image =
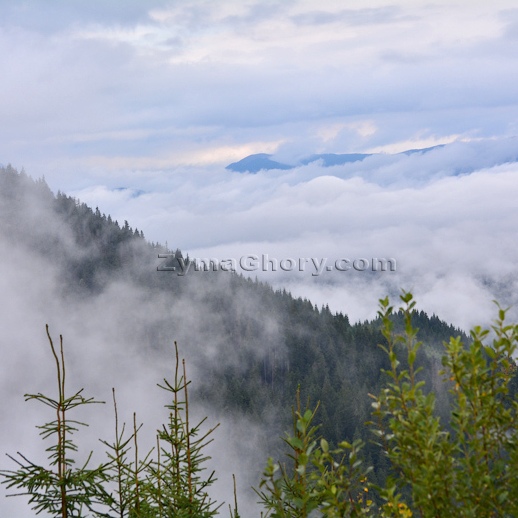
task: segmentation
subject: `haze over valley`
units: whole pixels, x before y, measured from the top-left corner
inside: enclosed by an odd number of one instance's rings
[[[45,331],[47,323],[56,343],[63,334],[71,385],[109,403],[87,410],[84,449],[103,454],[98,440],[112,433],[111,389],[116,386],[122,419],[130,424],[133,410],[144,424],[142,440],[150,444],[164,414],[164,398],[155,384],[171,374],[173,342],[177,341],[193,382],[193,414],[222,424],[209,451],[218,472],[217,499],[232,502],[232,473],[236,473],[244,517],[259,515],[250,486],[256,483],[269,453],[280,453],[296,386],[322,404],[319,420],[332,442],[357,436],[368,440],[369,394],[380,390],[386,359],[379,351],[378,299],[389,295],[395,303],[402,289],[412,291],[418,303],[416,318],[429,347],[419,358],[429,384],[438,386],[441,342],[478,324],[491,325],[497,299],[515,320],[518,315],[518,108],[518,10],[511,0],[487,2],[399,0],[333,1],[188,0],[53,2],[47,5],[32,0],[0,3],[0,58],[3,72],[0,87],[0,207],[1,441],[4,452],[46,458],[34,426],[45,421],[45,409],[23,401],[24,394],[54,390],[53,363]],[[0,516],[33,517],[23,498],[8,498],[2,485]],[[231,265],[236,271],[195,271],[195,259]],[[376,477],[382,481],[388,472],[377,450],[368,446]],[[447,410],[447,391],[439,395],[439,413]]]

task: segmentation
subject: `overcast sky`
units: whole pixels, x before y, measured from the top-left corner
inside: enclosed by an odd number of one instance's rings
[[[57,0],[50,2],[0,0],[0,164],[23,168],[34,177],[44,176],[50,185],[142,230],[147,238],[180,248],[192,257],[235,258],[268,255],[269,260],[306,259],[305,271],[248,273],[358,320],[374,317],[378,298],[405,288],[415,291],[419,307],[465,329],[494,315],[492,299],[518,304],[518,92],[518,11],[514,0],[402,0],[388,1],[312,0],[253,1]],[[48,376],[46,350],[35,349],[34,343],[46,345],[42,324],[50,321],[54,334],[63,332],[71,343],[88,343],[71,354],[80,373],[88,362],[99,384],[105,370],[117,363],[124,379],[125,365],[117,355],[128,354],[128,339],[117,335],[129,312],[123,304],[132,297],[111,285],[93,307],[67,308],[53,290],[55,271],[48,265],[35,272],[32,257],[15,250],[3,250],[0,258],[3,343],[2,405],[4,418],[0,435],[5,450],[12,452],[35,439],[26,422],[41,422],[35,407],[12,404],[27,390],[38,391]],[[313,153],[380,153],[361,162],[326,168],[319,162],[287,170],[242,174],[225,170],[225,166],[253,153],[269,153],[282,162],[293,163]],[[312,260],[327,267],[337,259],[394,258],[396,272],[326,271],[316,276]],[[142,365],[143,380],[121,389],[121,399],[156,377],[155,365]],[[21,504],[5,498],[0,504],[3,514],[21,516]],[[446,143],[444,147],[408,156],[398,152]],[[147,301],[146,314],[154,314],[153,301]],[[84,314],[93,327],[84,331]],[[14,372],[22,387],[6,375]],[[143,360],[136,353],[127,360]]]
[[[518,255],[516,240],[518,166],[506,162],[517,156],[518,12],[512,0],[491,1],[311,1],[56,1],[45,4],[35,1],[0,2],[0,53],[2,76],[0,83],[0,163],[23,167],[34,177],[45,176],[51,188],[73,195],[119,220],[143,230],[148,239],[181,248],[195,258],[210,254],[218,259],[254,254],[280,258],[349,258],[394,257],[397,261],[397,273],[334,272],[316,277],[309,273],[263,274],[264,279],[359,319],[375,315],[377,297],[404,288],[415,290],[424,308],[466,328],[488,313],[492,297],[510,301]],[[225,170],[226,164],[262,151],[290,164],[311,153],[384,152],[357,164],[326,168],[317,163],[291,170],[241,174]],[[451,144],[423,155],[394,155],[402,150]]]

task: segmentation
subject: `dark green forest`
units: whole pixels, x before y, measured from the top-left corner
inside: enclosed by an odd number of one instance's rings
[[[9,166],[0,170],[1,227],[4,234],[26,242],[36,255],[41,255],[61,265],[63,296],[96,296],[110,279],[130,279],[151,291],[166,293],[180,299],[183,292],[194,287],[224,332],[226,344],[237,358],[223,368],[216,367],[198,388],[197,395],[221,409],[243,413],[260,421],[264,413],[273,410],[288,418],[296,388],[301,387],[303,398],[321,402],[317,420],[322,424],[323,434],[333,442],[361,438],[370,444],[369,432],[363,424],[369,420],[371,403],[367,393],[376,394],[384,380],[381,370],[388,367],[387,358],[377,345],[383,341],[380,320],[353,324],[343,313],[332,314],[328,307],[317,308],[308,300],[293,297],[286,290],[274,290],[268,285],[234,273],[190,270],[184,278],[168,272],[157,272],[158,253],[173,253],[163,245],[147,242],[142,231],[131,227],[126,220],[122,225],[110,217],[63,193],[52,194],[44,179],[35,180]],[[439,375],[442,342],[463,333],[434,316],[430,316],[421,311],[414,314],[413,321],[426,345],[420,352],[418,359],[430,387]],[[146,330],[149,341],[143,347],[167,347],[174,338],[166,327],[154,326]],[[249,355],[250,349],[263,350],[261,325],[273,319],[280,324],[279,331],[267,346],[265,356]],[[236,306],[228,304],[228,298],[257,301],[257,318],[251,319]],[[367,450],[381,479],[385,476],[385,465],[374,447]],[[447,412],[448,398],[446,390],[437,408],[440,415]],[[183,258],[182,252],[177,248],[174,253]],[[67,235],[71,243],[65,241],[62,235]],[[86,252],[77,254],[78,249]]]
[[[64,299],[95,298],[113,281],[130,282],[158,300],[189,300],[189,312],[197,312],[192,300],[203,309],[198,322],[209,336],[211,327],[218,328],[218,343],[225,345],[218,354],[232,357],[232,361],[214,362],[203,369],[206,375],[193,386],[192,398],[201,400],[222,412],[244,415],[260,424],[266,415],[279,415],[275,427],[266,429],[272,452],[282,453],[283,443],[277,440],[291,425],[291,409],[298,387],[303,401],[320,402],[314,421],[333,448],[342,441],[363,440],[366,463],[374,467],[371,475],[373,483],[384,484],[390,469],[389,461],[375,442],[367,422],[372,419],[372,399],[368,394],[378,394],[390,379],[384,371],[390,370],[389,356],[377,345],[387,343],[381,318],[360,323],[351,323],[345,314],[331,312],[327,306],[319,308],[306,299],[296,298],[285,290],[275,290],[267,284],[235,273],[219,271],[191,271],[183,277],[156,269],[162,263],[157,254],[171,253],[170,267],[180,258],[188,260],[179,243],[170,248],[160,244],[147,242],[142,229],[133,229],[127,220],[121,224],[102,212],[60,192],[54,194],[43,179],[36,180],[8,165],[0,169],[0,235],[5,243],[11,242],[30,250],[36,261],[41,257],[60,268],[59,289]],[[437,317],[414,309],[412,319],[423,345],[417,352],[416,365],[420,367],[426,391],[433,388],[437,397],[434,412],[448,425],[451,397],[448,383],[441,383],[443,342],[457,336],[469,344],[468,336]],[[172,340],[178,339],[184,352],[194,346],[187,336],[175,336],[175,324],[165,318],[142,323],[143,347],[152,351],[170,347]],[[400,311],[390,316],[396,331],[405,329],[404,314]],[[264,331],[269,325],[274,331]]]

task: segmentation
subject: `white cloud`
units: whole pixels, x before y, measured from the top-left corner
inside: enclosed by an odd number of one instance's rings
[[[501,114],[496,107],[514,103],[514,54],[506,53],[509,43],[505,38],[506,21],[499,12],[507,4],[471,4],[468,10],[463,2],[429,5],[407,2],[388,6],[383,2],[368,3],[361,9],[344,10],[341,3],[320,2],[317,8],[311,1],[264,5],[229,1],[217,4],[202,2],[161,6],[151,3],[147,17],[143,12],[116,17],[110,8],[92,7],[81,24],[81,11],[65,10],[61,18],[56,16],[50,38],[35,30],[30,20],[37,18],[38,4],[28,3],[23,12],[4,5],[4,19],[13,20],[0,43],[5,62],[0,111],[10,123],[3,131],[1,153],[11,162],[38,165],[49,170],[53,158],[67,159],[71,156],[93,168],[91,157],[111,156],[101,141],[105,135],[128,135],[127,139],[117,138],[116,157],[125,154],[132,159],[136,147],[142,158],[135,167],[146,167],[143,158],[167,154],[171,146],[195,145],[195,153],[224,145],[238,148],[254,142],[309,139],[320,146],[319,151],[348,151],[378,148],[414,138],[424,132],[438,140],[475,131],[487,136],[493,134],[495,117],[499,120],[498,134],[511,132],[509,105]],[[354,140],[347,131],[341,139],[327,137],[321,140],[323,128],[344,127],[354,130],[357,116],[370,122]],[[69,135],[98,135],[97,146],[76,145]],[[480,113],[481,105],[492,106],[490,118]],[[403,114],[407,114],[405,127],[394,130]],[[458,108],[472,107],[459,121]],[[173,138],[164,138],[164,127]]]
[[[403,152],[407,150],[418,149],[422,149],[454,142],[460,139],[460,135],[444,135],[439,137],[433,135],[425,136],[426,130],[421,130],[418,134],[407,140],[376,147],[366,150],[367,153],[389,153],[391,154]]]
[[[396,258],[398,272],[374,276],[359,272],[323,274],[316,279],[311,273],[253,273],[280,286],[286,283],[297,295],[309,294],[321,305],[329,295],[332,309],[349,312],[352,318],[365,318],[374,311],[377,298],[384,290],[395,294],[401,287],[414,288],[436,310],[439,297],[433,298],[431,292],[444,296],[442,317],[464,327],[474,324],[481,312],[467,312],[465,306],[459,306],[457,314],[446,287],[451,283],[452,293],[457,291],[457,278],[464,280],[481,297],[472,304],[485,309],[487,301],[498,296],[500,283],[514,273],[518,251],[512,239],[516,210],[518,165],[504,163],[517,155],[515,139],[455,143],[423,154],[374,156],[361,162],[324,169],[317,163],[287,171],[267,171],[255,175],[234,173],[221,169],[176,169],[159,188],[135,197],[132,191],[87,190],[75,192],[78,197],[111,213],[120,220],[129,219],[152,240],[168,241],[170,246],[183,248],[193,257],[238,258],[249,253],[277,258],[328,258],[331,265],[337,258]],[[349,302],[360,290],[362,301],[371,298],[370,307],[360,304],[351,309]],[[127,186],[133,189],[140,180]]]
[[[33,176],[45,175],[52,188],[70,193],[115,218],[143,230],[149,240],[166,242],[197,256],[228,257],[264,253],[279,258],[396,257],[397,273],[352,272],[259,274],[277,286],[349,314],[353,320],[374,317],[378,298],[403,288],[414,289],[421,307],[465,328],[488,317],[494,297],[516,304],[518,251],[515,236],[517,185],[517,153],[518,109],[515,90],[518,79],[516,12],[513,0],[470,1],[363,0],[361,7],[345,8],[341,0],[274,2],[209,1],[175,2],[150,1],[82,3],[0,2],[0,58],[3,72],[0,87],[0,163],[24,167]],[[48,295],[55,272],[33,284],[31,266],[20,256],[0,258],[14,275],[1,278],[4,324],[20,330],[15,344],[28,344],[47,310],[67,311]],[[266,152],[290,163],[313,153],[395,152],[442,143],[450,144],[425,154],[370,157],[361,162],[323,169],[320,164],[252,175],[232,173],[223,166],[248,154]],[[115,332],[99,309],[83,308],[103,328],[88,339],[93,348]],[[108,305],[124,299],[114,286],[104,302]],[[9,355],[7,369],[18,369],[20,359]],[[72,334],[80,325],[68,312]],[[1,506],[3,514],[21,516]]]

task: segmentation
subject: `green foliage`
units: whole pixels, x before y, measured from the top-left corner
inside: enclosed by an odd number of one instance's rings
[[[422,344],[416,341],[417,330],[412,326],[411,317],[415,303],[410,292],[401,295],[405,323],[404,332],[400,334],[393,332],[392,309],[387,298],[380,301],[380,316],[387,345],[383,347],[390,360],[391,368],[387,373],[391,380],[374,401],[374,414],[378,420],[377,434],[380,442],[392,464],[394,475],[380,492],[386,503],[383,510],[389,515],[397,516],[401,505],[424,517],[497,517],[518,515],[518,402],[509,394],[509,386],[517,368],[512,356],[516,354],[518,340],[518,326],[505,324],[506,311],[500,308],[493,328],[491,345],[486,344],[491,332],[476,326],[471,333],[471,344],[465,345],[458,336],[446,343],[443,359],[445,382],[450,385],[453,398],[449,425],[443,424],[434,412],[435,398],[433,393],[424,394],[424,383],[418,380],[419,369],[414,366],[416,354]],[[397,353],[402,349],[408,368],[402,368]]]
[[[316,509],[324,516],[335,518],[346,516],[364,516],[369,514],[373,502],[368,498],[367,475],[372,468],[364,468],[360,455],[363,445],[362,441],[358,440],[351,444],[346,441],[341,442],[337,448],[331,449],[327,440],[318,436],[318,428],[313,423],[318,406],[312,410],[307,406],[302,412],[300,402],[300,393],[297,391],[297,404],[293,417],[293,433],[284,439],[289,449],[288,457],[291,461],[291,467],[276,462],[270,456],[257,493],[269,516],[273,518],[308,518]]]
[[[60,352],[56,351],[47,327],[47,335],[56,364],[58,388],[58,398],[54,399],[40,393],[26,395],[26,400],[36,400],[53,409],[58,418],[39,427],[42,438],[55,440],[48,450],[50,468],[36,465],[20,454],[21,461],[9,455],[18,465],[19,469],[1,471],[2,483],[9,488],[16,488],[18,492],[9,496],[28,496],[31,507],[37,514],[44,512],[55,518],[103,517],[108,518],[208,518],[217,514],[218,508],[206,491],[215,480],[214,471],[205,479],[203,463],[210,458],[203,454],[210,441],[209,437],[217,426],[202,432],[205,419],[193,426],[189,421],[188,382],[183,362],[183,375],[179,376],[179,363],[178,350],[175,342],[176,362],[174,384],[165,381],[160,387],[171,394],[173,400],[165,406],[169,412],[168,423],[158,430],[156,448],[139,457],[138,433],[142,425],[137,426],[135,413],[133,417],[133,433],[126,437],[124,423],[120,429],[114,390],[113,395],[115,415],[115,442],[101,441],[107,448],[107,461],[94,469],[87,468],[92,454],[81,467],[75,468],[74,454],[79,449],[70,437],[84,423],[68,418],[68,412],[84,405],[99,402],[82,397],[82,389],[69,398],[65,392],[65,363],[62,339],[60,335]],[[233,516],[239,518],[236,499]],[[158,456],[152,459],[153,450]]]
[[[147,502],[143,502],[140,478],[144,476],[150,465],[150,459],[151,451],[147,453],[143,459],[139,459],[138,440],[138,433],[142,425],[136,426],[136,414],[133,414],[133,432],[129,437],[125,437],[125,422],[120,430],[114,389],[112,389],[115,415],[115,440],[112,444],[105,440],[100,441],[109,448],[106,454],[109,460],[105,471],[107,480],[113,488],[108,498],[103,502],[109,510],[101,516],[114,516],[122,518],[126,516],[133,517],[143,517],[148,515],[149,507]],[[132,445],[134,450],[134,461],[128,460],[131,454]]]
[[[51,439],[53,444],[45,450],[49,453],[49,467],[40,466],[30,461],[24,455],[19,454],[21,461],[10,456],[20,467],[15,471],[2,471],[3,482],[8,488],[15,487],[20,491],[17,495],[27,495],[32,508],[38,514],[44,511],[54,517],[71,518],[85,516],[85,510],[90,510],[108,496],[104,489],[106,465],[102,465],[94,469],[87,468],[92,454],[81,467],[76,468],[74,456],[79,449],[72,439],[72,435],[78,430],[77,426],[86,426],[85,423],[70,419],[68,415],[70,411],[87,404],[100,403],[92,398],[85,399],[81,394],[83,389],[71,396],[66,396],[66,375],[62,337],[61,335],[59,355],[55,348],[47,326],[47,335],[56,365],[58,396],[54,399],[41,394],[25,394],[25,400],[35,400],[53,409],[57,418],[38,427],[43,439]]]
[[[207,518],[216,515],[218,508],[208,495],[207,489],[215,480],[215,473],[211,472],[207,478],[201,477],[203,470],[202,464],[209,458],[202,452],[212,440],[208,438],[219,424],[205,432],[201,431],[206,418],[194,426],[190,423],[189,416],[188,385],[185,369],[185,361],[183,360],[183,375],[179,375],[179,362],[177,345],[175,341],[176,361],[174,385],[164,379],[164,384],[158,386],[171,394],[173,400],[166,407],[170,411],[169,422],[158,431],[158,460],[152,463],[146,486],[149,499],[159,512],[156,516],[186,518],[190,517]]]
[[[452,395],[449,419],[443,423],[437,414],[435,393],[426,390],[422,369],[416,365],[422,344],[417,339],[418,330],[412,323],[416,305],[410,293],[402,293],[403,306],[396,315],[387,297],[380,301],[379,315],[385,340],[380,346],[389,360],[390,368],[384,371],[387,381],[378,396],[374,396],[372,431],[390,463],[390,474],[384,484],[374,484],[370,467],[364,467],[361,458],[365,444],[360,440],[351,443],[343,441],[333,450],[326,439],[317,437],[317,426],[312,425],[317,409],[307,408],[301,413],[299,401],[294,416],[294,432],[284,440],[290,449],[291,468],[268,459],[258,494],[270,517],[307,517],[315,513],[325,516],[445,517],[512,517],[518,515],[518,403],[509,389],[515,377],[517,368],[513,357],[517,352],[518,326],[505,324],[506,311],[499,308],[497,321],[490,331],[476,327],[471,333],[471,342],[465,345],[459,336],[445,343],[443,382],[447,384]],[[492,344],[485,344],[492,332]]]
[[[401,297],[403,305],[396,313],[388,298],[380,300],[380,349],[387,358],[387,366],[380,375],[380,390],[374,400],[370,428],[386,462],[386,477],[381,478],[372,467],[371,451],[356,427],[352,440],[329,441],[317,419],[318,412],[327,411],[322,405],[301,407],[299,390],[292,414],[293,431],[284,438],[288,462],[276,462],[269,458],[257,492],[267,518],[307,518],[319,515],[334,518],[350,516],[483,518],[518,516],[518,404],[515,394],[518,325],[506,323],[506,310],[500,308],[492,329],[473,328],[469,342],[453,336],[444,346],[442,379],[451,395],[447,420],[437,413],[436,393],[427,389],[426,373],[419,361],[424,345],[417,340],[418,330],[413,324],[415,305],[412,294],[404,292]],[[58,518],[80,517],[129,518],[207,518],[218,514],[219,506],[209,498],[208,490],[215,479],[214,472],[204,475],[205,450],[216,427],[203,431],[205,420],[193,425],[189,416],[188,382],[183,361],[181,371],[176,343],[174,382],[165,381],[159,386],[171,396],[166,423],[157,431],[157,446],[140,457],[138,439],[140,429],[133,415],[133,431],[128,436],[124,424],[120,428],[114,392],[115,440],[102,442],[107,448],[107,461],[96,468],[89,468],[90,457],[77,468],[75,464],[78,448],[71,438],[84,423],[70,419],[69,412],[98,401],[82,396],[82,390],[68,397],[65,390],[65,366],[62,338],[59,352],[55,348],[47,328],[47,334],[56,366],[58,396],[54,399],[40,393],[26,395],[26,400],[35,400],[51,408],[57,418],[39,427],[43,439],[53,441],[48,448],[49,467],[38,466],[20,454],[19,458],[10,457],[20,467],[0,472],[2,483],[28,497],[32,510]],[[236,496],[233,508],[229,506],[230,518],[240,517]],[[326,391],[337,396],[328,378],[321,379]]]

